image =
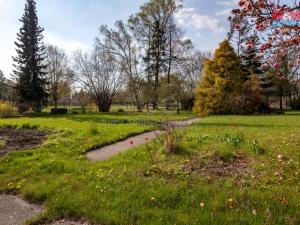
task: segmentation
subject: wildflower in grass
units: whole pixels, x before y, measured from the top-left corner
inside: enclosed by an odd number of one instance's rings
[[[282,162],[283,160],[283,156],[282,155],[278,155],[277,158],[279,162]]]
[[[276,172],[275,171],[274,176],[280,176],[282,175],[278,172]]]
[[[285,205],[289,205],[287,204],[289,203],[287,199],[283,198],[281,202],[281,204]]]
[[[201,208],[204,208],[205,207],[205,203],[201,202],[200,205]]]
[[[227,200],[226,205],[231,209],[234,207],[235,203],[233,199],[231,198]]]
[[[257,213],[256,209],[254,209],[253,208],[252,213],[255,217],[257,214]]]
[[[155,202],[156,200],[155,196],[154,198],[153,196],[151,199],[152,202]]]

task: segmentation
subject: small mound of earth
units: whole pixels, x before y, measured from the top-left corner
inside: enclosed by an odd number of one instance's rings
[[[33,129],[19,129],[5,128],[1,128],[0,131],[0,157],[11,151],[25,150],[34,148],[40,145],[46,137],[46,133]]]
[[[194,159],[183,165],[183,169],[192,173],[204,173],[210,176],[214,176],[223,177],[234,175],[239,175],[250,172],[251,170],[248,165],[248,164],[247,160],[245,156],[240,156],[230,161],[225,161],[220,158],[220,157],[215,156],[206,162],[200,162],[196,159]]]

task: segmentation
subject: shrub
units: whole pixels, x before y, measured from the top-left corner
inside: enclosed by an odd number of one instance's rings
[[[51,110],[51,114],[59,115],[63,114],[67,114],[68,110],[64,108],[56,108],[58,109],[52,108]]]
[[[194,111],[199,114],[204,116],[214,114],[228,114],[232,113],[232,108],[228,102],[233,99],[234,96],[238,96],[240,94],[243,84],[243,72],[241,64],[239,59],[229,42],[226,40],[221,43],[219,47],[215,52],[213,59],[207,59],[204,64],[204,68],[200,83],[200,84],[196,90],[195,98],[196,96]]]
[[[12,103],[8,102],[0,102],[0,117],[5,118],[14,117],[18,115],[18,111],[16,107]]]

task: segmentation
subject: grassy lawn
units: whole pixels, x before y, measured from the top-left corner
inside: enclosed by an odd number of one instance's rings
[[[173,111],[153,111],[149,112],[144,112],[140,113],[134,112],[128,112],[118,113],[120,112],[100,113],[72,114],[63,115],[57,116],[52,116],[47,113],[39,115],[31,115],[31,118],[41,118],[39,117],[48,118],[66,118],[70,120],[81,121],[88,121],[106,123],[113,123],[117,124],[126,123],[135,123],[145,125],[155,125],[159,122],[167,120],[174,120],[172,121],[181,120],[185,120],[190,119],[196,117],[195,113],[185,111],[178,114]]]
[[[107,225],[150,224],[174,225],[209,224],[300,224],[300,114],[295,112],[284,115],[260,116],[214,116],[205,118],[202,122],[180,131],[184,134],[183,143],[177,153],[169,155],[162,154],[161,145],[158,141],[146,146],[139,147],[115,157],[108,161],[92,164],[88,162],[83,154],[89,148],[112,142],[143,131],[153,129],[153,125],[145,123],[129,123],[144,120],[159,121],[167,116],[157,112],[150,114],[100,114],[71,115],[58,117],[48,116],[0,120],[0,126],[17,125],[21,127],[38,126],[51,132],[44,144],[37,149],[9,154],[0,161],[0,193],[21,193],[28,201],[45,203],[47,211],[36,220],[56,219],[61,217],[72,218],[85,217],[92,221]],[[173,114],[167,115],[168,119],[186,119],[194,116],[187,113],[180,116]],[[124,123],[115,123],[114,119],[123,120]]]

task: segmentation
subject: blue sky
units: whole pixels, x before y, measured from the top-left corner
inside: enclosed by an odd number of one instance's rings
[[[41,26],[45,27],[45,42],[55,44],[65,49],[70,54],[75,50],[79,48],[85,49],[92,45],[94,40],[98,33],[98,29],[101,24],[112,26],[116,20],[127,20],[131,14],[138,12],[140,6],[144,4],[148,0],[37,0],[38,14]],[[227,19],[229,11],[237,6],[237,0],[183,0],[184,7],[177,17],[178,24],[186,31],[186,37],[191,38],[197,48],[205,51],[215,49],[220,41],[225,38],[228,28],[228,24]],[[2,33],[0,36],[0,69],[4,71],[7,78],[11,72],[12,66],[11,56],[15,54],[14,43],[20,24],[18,20],[23,14],[25,0],[0,0],[0,26]]]

